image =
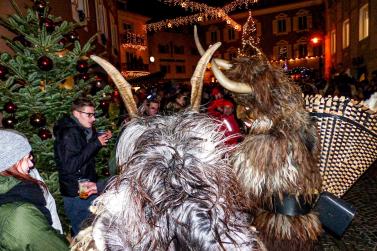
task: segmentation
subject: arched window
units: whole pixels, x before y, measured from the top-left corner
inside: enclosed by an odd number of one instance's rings
[[[273,21],[273,34],[278,35],[288,34],[291,30],[291,21],[290,17],[286,14],[282,13],[278,14]]]
[[[220,41],[220,31],[218,27],[213,25],[209,27],[206,33],[206,43],[209,44],[213,44],[219,41]]]
[[[312,28],[312,17],[311,13],[307,10],[300,9],[293,18],[293,31],[307,31]]]
[[[281,41],[277,42],[273,48],[273,59],[276,60],[282,60],[289,59],[292,57],[291,46],[288,42],[284,40],[279,40]]]

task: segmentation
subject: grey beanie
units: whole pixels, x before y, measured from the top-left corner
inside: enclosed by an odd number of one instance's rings
[[[15,164],[25,156],[31,152],[31,147],[26,137],[17,131],[0,129],[0,172],[4,171],[8,169]]]

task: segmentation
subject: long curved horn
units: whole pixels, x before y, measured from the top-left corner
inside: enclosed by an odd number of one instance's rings
[[[212,60],[211,63],[211,68],[216,78],[222,86],[232,92],[238,93],[247,94],[252,92],[252,88],[248,85],[244,83],[240,82],[238,82],[228,79],[221,71],[215,61],[216,60]]]
[[[93,55],[90,55],[91,59],[100,65],[109,75],[112,79],[118,89],[121,96],[128,112],[131,118],[137,117],[137,106],[133,97],[132,93],[131,86],[125,79],[122,75],[112,64],[105,60],[97,56]]]
[[[217,58],[215,58],[213,59],[216,64],[220,67],[225,70],[229,70],[232,66],[232,64],[228,61],[223,59]]]
[[[200,55],[203,56],[203,55],[205,52],[205,51],[202,46],[199,39],[197,31],[197,27],[198,26],[194,25],[194,37],[195,43]]]
[[[191,106],[193,110],[198,111],[200,106],[203,84],[204,72],[205,74],[206,66],[208,65],[209,61],[216,50],[221,46],[221,45],[220,41],[209,48],[203,55],[199,61],[194,72],[190,82],[191,82],[192,87],[191,96]]]
[[[203,56],[203,55],[205,52],[205,51],[202,46],[200,42],[199,37],[197,31],[197,27],[195,24],[194,29],[194,38],[196,46],[200,55]],[[215,59],[217,64],[222,68],[226,70],[229,70],[232,66],[232,64],[228,61],[224,59],[216,58]]]

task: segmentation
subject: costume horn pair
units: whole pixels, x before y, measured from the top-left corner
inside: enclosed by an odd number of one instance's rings
[[[131,118],[138,117],[137,106],[132,94],[131,86],[122,75],[112,64],[105,60],[92,54],[91,59],[100,65],[109,75],[112,79],[118,89],[120,93],[127,110]],[[219,42],[212,46],[206,51],[203,50],[203,54],[197,65],[195,70],[190,81],[192,86],[191,97],[191,108],[196,111],[200,111],[199,110],[201,99],[203,84],[203,80],[206,67],[215,51],[220,47],[221,43]]]

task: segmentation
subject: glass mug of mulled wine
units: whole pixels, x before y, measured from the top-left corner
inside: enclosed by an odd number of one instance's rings
[[[97,132],[97,136],[100,136],[108,132],[106,131],[108,130],[98,130]]]
[[[91,181],[88,179],[80,179],[78,180],[79,190],[79,198],[82,199],[87,199],[89,196],[88,190],[89,190],[85,183]]]

